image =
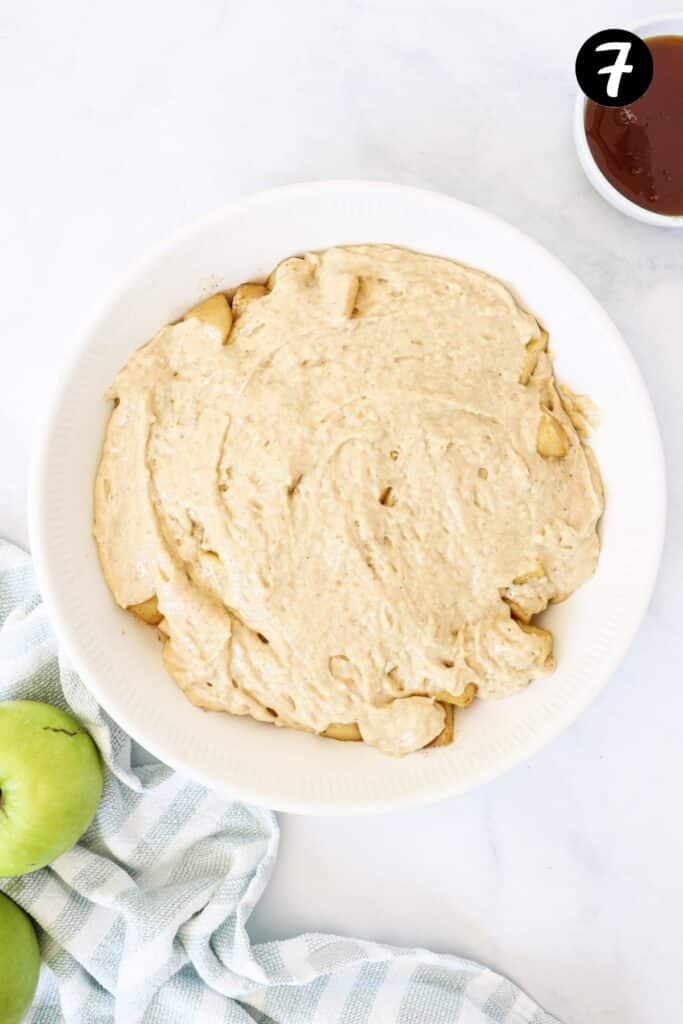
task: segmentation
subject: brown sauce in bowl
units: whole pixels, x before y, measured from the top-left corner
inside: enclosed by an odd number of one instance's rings
[[[604,107],[588,100],[585,107],[585,128],[588,145],[595,161],[605,178],[623,195],[636,204],[653,212],[668,215],[683,215],[683,36],[660,36],[646,40],[653,57],[654,71],[652,83],[642,98],[627,106],[612,108]]]

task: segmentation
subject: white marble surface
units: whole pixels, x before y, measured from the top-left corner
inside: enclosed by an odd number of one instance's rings
[[[567,1024],[656,1024],[682,1020],[683,831],[680,794],[683,759],[683,634],[679,620],[683,599],[683,405],[680,396],[683,367],[683,233],[666,233],[625,220],[593,194],[578,169],[572,146],[573,62],[578,45],[594,31],[653,13],[647,2],[576,0],[571,4],[373,0],[237,3],[222,0],[106,3],[99,0],[4,0],[0,12],[0,100],[3,152],[0,164],[2,394],[0,404],[0,532],[25,543],[25,466],[32,430],[75,335],[112,282],[144,249],[190,219],[241,194],[290,180],[365,176],[433,187],[489,208],[548,246],[575,271],[611,313],[635,353],[655,400],[665,441],[670,483],[670,525],[660,579],[650,613],[624,664],[600,700],[564,736],[526,766],[460,800],[383,818],[338,820],[283,817],[282,855],[273,884],[252,920],[254,938],[290,935],[302,929],[325,929],[468,954],[510,974]]]

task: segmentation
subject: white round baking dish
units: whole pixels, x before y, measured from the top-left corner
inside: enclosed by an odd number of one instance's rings
[[[39,580],[52,620],[69,658],[103,706],[131,735],[161,759],[225,795],[291,811],[335,814],[377,811],[453,795],[493,778],[531,755],[569,725],[604,686],[620,662],[646,610],[655,579],[664,530],[665,490],[662,452],[653,409],[633,359],[610,320],[580,282],[542,247],[493,216],[443,195],[391,185],[357,182],[296,185],[252,196],[202,219],[154,250],[118,285],[82,336],[77,355],[59,383],[41,435],[32,472],[30,500],[30,534]],[[459,733],[456,743],[395,760],[361,744],[338,742],[193,708],[165,673],[155,632],[116,607],[103,580],[91,531],[93,482],[109,407],[102,395],[118,369],[155,331],[207,295],[266,275],[283,257],[340,243],[386,242],[452,258],[483,269],[507,282],[550,332],[559,377],[577,391],[589,393],[600,407],[601,422],[593,441],[605,480],[607,509],[603,522],[603,550],[596,576],[567,602],[547,612],[547,621],[556,636],[557,672],[511,699],[476,704],[456,720]]]

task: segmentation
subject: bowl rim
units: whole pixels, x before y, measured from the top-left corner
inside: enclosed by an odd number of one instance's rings
[[[620,212],[632,218],[653,226],[676,229],[683,229],[683,214],[676,215],[659,213],[640,206],[625,196],[603,175],[594,158],[587,141],[584,123],[584,115],[587,98],[579,87],[576,95],[573,120],[573,133],[575,146],[580,164],[587,178],[599,195]],[[683,37],[683,9],[656,15],[627,26],[629,30],[641,36],[657,36],[657,27],[669,22],[680,21],[680,33]]]
[[[654,408],[636,361],[608,314],[589,290],[560,259],[533,238],[496,215],[439,191],[386,182],[357,179],[339,179],[288,184],[250,194],[224,205],[187,224],[149,248],[116,280],[83,326],[55,384],[52,395],[34,437],[29,477],[29,537],[38,583],[54,630],[69,660],[103,709],[136,741],[162,762],[226,797],[287,812],[328,816],[342,816],[396,811],[458,796],[503,774],[526,761],[565,731],[602,691],[629,649],[646,613],[658,575],[665,534],[666,512],[666,476],[663,446]],[[482,767],[464,783],[455,777],[422,791],[381,797],[364,798],[362,802],[316,802],[306,798],[265,800],[236,779],[218,784],[208,771],[193,766],[190,770],[182,758],[169,753],[145,734],[144,728],[119,709],[112,713],[108,695],[90,671],[76,639],[76,633],[62,609],[58,591],[48,566],[45,519],[47,498],[42,485],[49,461],[51,436],[58,421],[61,404],[73,374],[111,308],[159,257],[173,250],[185,240],[236,210],[302,193],[321,197],[339,190],[382,193],[391,192],[476,213],[477,217],[501,227],[540,255],[579,286],[598,317],[617,342],[625,367],[644,400],[642,412],[652,441],[656,487],[649,500],[652,516],[650,533],[651,561],[640,591],[639,610],[602,667],[599,684],[586,689],[581,701],[567,707],[521,751],[513,750],[489,766]]]

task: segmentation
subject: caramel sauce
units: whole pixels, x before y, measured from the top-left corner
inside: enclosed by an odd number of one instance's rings
[[[646,40],[653,57],[654,71],[652,83],[642,98],[627,106],[614,108],[604,107],[588,100],[585,109],[585,128],[588,144],[597,165],[606,179],[629,200],[653,212],[670,215],[683,215],[683,36],[660,36]]]

